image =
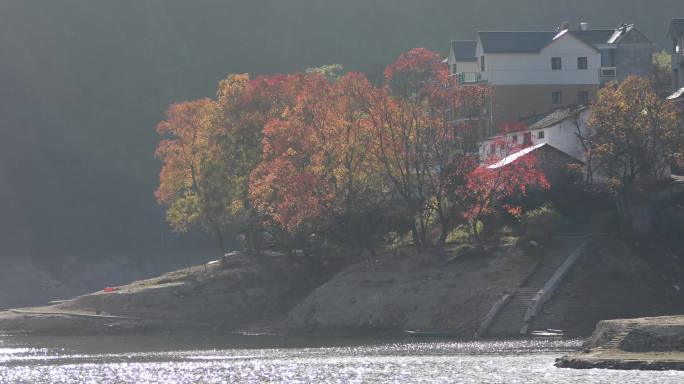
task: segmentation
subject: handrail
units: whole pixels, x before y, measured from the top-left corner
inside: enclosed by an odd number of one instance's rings
[[[460,72],[458,73],[457,74],[459,83],[462,84],[475,84],[481,82],[482,78],[482,76],[480,72]]]
[[[552,277],[547,281],[542,289],[537,292],[525,314],[524,321],[524,325],[521,329],[521,334],[526,334],[530,323],[534,317],[538,315],[545,303],[549,300],[560,285],[563,280],[570,271],[590,243],[592,239],[586,239],[577,247],[556,271]]]
[[[478,338],[484,336],[488,329],[504,306],[510,301],[514,294],[507,293],[496,302],[492,308],[491,308],[473,337]]]

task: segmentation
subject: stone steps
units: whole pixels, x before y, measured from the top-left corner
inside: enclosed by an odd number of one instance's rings
[[[609,340],[593,350],[601,352],[615,349],[619,349],[619,346],[622,342],[634,329],[638,328],[638,324],[630,324],[623,330],[618,332]]]
[[[527,309],[538,291],[536,288],[519,288],[503,310],[499,314],[494,322],[490,327],[487,333],[490,336],[500,336],[515,335],[519,334]]]
[[[534,299],[556,272],[564,263],[576,248],[577,249],[583,240],[581,237],[567,242],[558,248],[551,250],[541,263],[519,288],[516,291],[506,305],[503,307],[485,332],[488,337],[500,337],[520,335],[523,332],[527,332],[528,325],[525,321],[525,316],[532,305]]]

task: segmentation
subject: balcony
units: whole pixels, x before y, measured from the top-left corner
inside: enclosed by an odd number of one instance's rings
[[[615,81],[617,77],[617,68],[615,67],[601,67],[599,71],[600,79],[600,84],[604,84],[610,81]]]
[[[680,51],[672,54],[672,64],[675,65],[684,63],[684,52]]]
[[[617,75],[617,71],[616,67],[601,67],[600,72],[600,76],[603,78],[615,78]]]
[[[465,85],[470,84],[474,84],[481,83],[482,81],[481,73],[479,72],[461,72],[456,74],[457,77],[458,75],[458,80],[459,84]]]

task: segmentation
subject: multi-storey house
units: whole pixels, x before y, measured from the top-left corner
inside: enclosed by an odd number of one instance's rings
[[[490,129],[481,133],[483,138],[497,133],[502,124],[518,122],[545,115],[557,109],[591,104],[600,86],[611,80],[619,81],[632,74],[651,76],[653,44],[632,25],[621,25],[614,29],[590,29],[586,23],[581,23],[579,29],[573,30],[566,26],[556,31],[505,31],[479,32],[476,41],[453,41],[447,61],[453,74],[458,77],[461,84],[487,84],[492,87],[493,97],[487,112],[491,120]]]
[[[672,40],[673,43],[671,52],[672,56],[673,86],[674,90],[680,90],[680,88],[684,88],[684,19],[678,18],[680,19],[672,19],[669,28],[668,35]]]

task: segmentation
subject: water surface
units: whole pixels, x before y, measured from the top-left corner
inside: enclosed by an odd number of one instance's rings
[[[30,337],[0,337],[0,383],[136,383],[377,383],[621,383],[684,383],[684,372],[667,371],[663,372],[559,369],[553,366],[554,359],[566,352],[579,348],[581,340],[519,340],[478,342],[348,339],[307,339],[297,338],[176,335],[172,336],[113,336],[58,338]]]

